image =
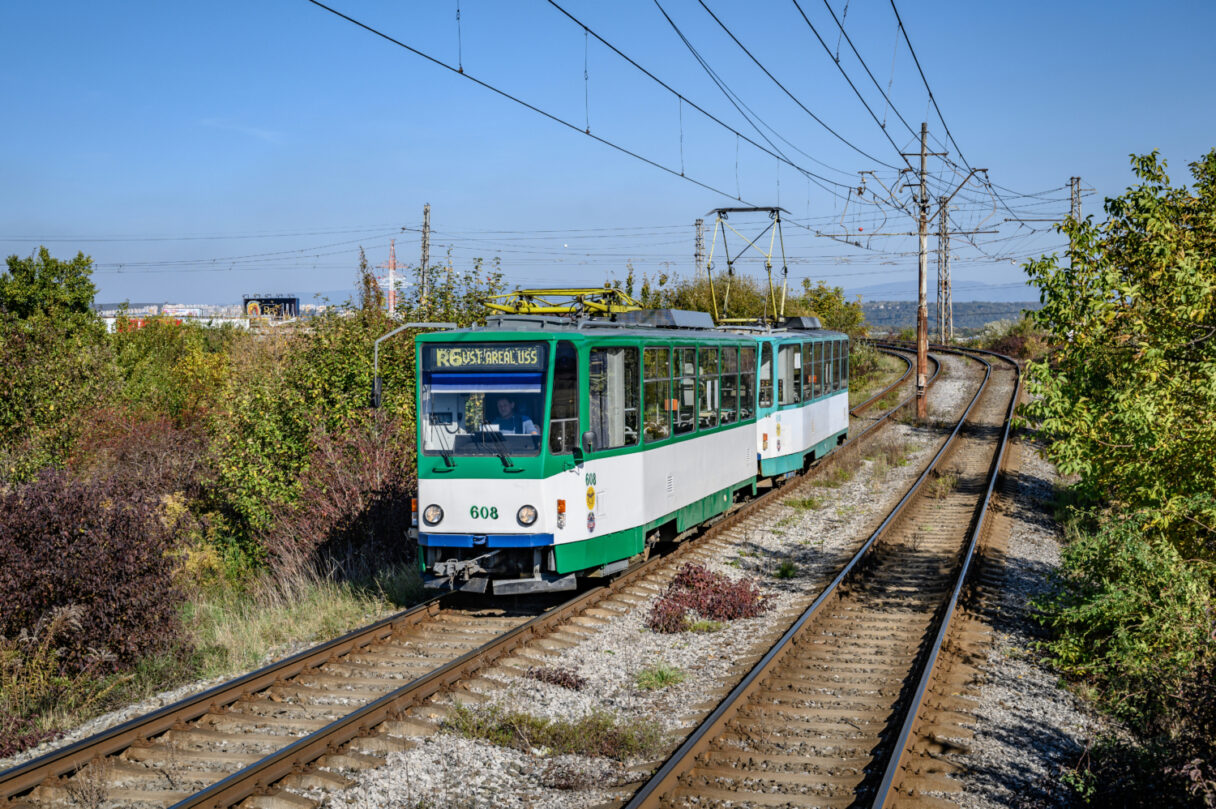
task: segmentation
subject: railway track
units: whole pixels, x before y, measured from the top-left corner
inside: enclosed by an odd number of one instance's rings
[[[833,580],[627,804],[628,809],[664,806],[885,806],[906,804],[919,787],[910,762],[923,760],[924,747],[909,749],[908,740],[925,739],[927,727],[953,706],[923,702],[966,577],[999,469],[1021,380],[1016,364],[1004,358],[980,359],[987,367],[983,382],[949,438],[906,495]]]
[[[55,806],[212,807],[308,807],[316,804],[293,793],[291,789],[339,789],[350,782],[331,770],[357,769],[382,763],[382,756],[404,746],[397,734],[417,727],[416,708],[433,696],[543,636],[561,643],[563,633],[576,638],[590,608],[611,606],[629,588],[652,579],[694,554],[713,553],[720,536],[745,520],[752,519],[805,478],[749,502],[706,530],[701,538],[637,566],[607,584],[546,610],[541,603],[516,603],[512,609],[469,606],[459,595],[438,597],[399,614],[0,773],[0,805],[30,809]],[[875,419],[863,432],[817,464],[821,470],[862,446],[885,421],[886,416]],[[854,410],[859,413],[905,381],[906,375]],[[886,413],[888,417],[909,403],[907,398]]]
[[[889,347],[881,347],[877,350],[903,361],[905,365],[904,371],[897,379],[850,410],[850,416],[855,418],[862,417],[864,413],[881,401],[897,394],[898,390],[911,378],[915,356],[914,352],[902,347],[891,346]],[[934,377],[938,373],[939,365],[937,360],[933,357],[934,367]],[[867,422],[874,420],[869,417],[865,417]]]

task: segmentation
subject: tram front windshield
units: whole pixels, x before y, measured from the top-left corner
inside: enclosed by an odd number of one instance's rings
[[[463,344],[425,344],[423,351],[421,415],[424,453],[433,455],[517,457],[538,455],[542,444],[544,425],[543,416],[547,353],[544,343]]]

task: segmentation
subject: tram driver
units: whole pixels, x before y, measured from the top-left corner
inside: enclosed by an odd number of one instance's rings
[[[527,414],[517,411],[514,399],[506,396],[501,396],[496,401],[496,407],[499,417],[493,421],[501,433],[521,435],[539,435],[539,429]]]

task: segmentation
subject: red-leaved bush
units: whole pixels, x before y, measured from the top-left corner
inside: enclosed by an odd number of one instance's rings
[[[313,450],[307,470],[301,476],[300,492],[296,502],[273,509],[271,527],[263,541],[273,565],[285,574],[319,562],[336,566],[350,576],[365,575],[382,564],[408,560],[412,553],[407,539],[410,517],[410,496],[415,487],[412,459],[406,442],[401,440],[401,423],[377,410],[374,418],[366,423],[350,423],[335,434],[319,429],[312,435]]]
[[[6,758],[61,735],[60,731],[42,729],[36,722],[29,718],[15,715],[0,711],[0,758]]]
[[[137,412],[121,407],[104,407],[88,413],[80,438],[69,460],[69,467],[77,477],[87,479],[108,478],[133,490],[163,494],[182,493],[189,498],[199,494],[200,480],[206,469],[206,438],[201,428],[181,428],[162,415]]]
[[[547,667],[540,666],[529,668],[526,672],[525,677],[572,690],[579,691],[587,684],[587,679],[571,669],[562,667]]]
[[[80,627],[63,638],[58,659],[64,671],[113,671],[132,664],[147,655],[168,649],[180,635],[176,608],[181,600],[172,583],[171,530],[163,521],[158,499],[150,493],[134,492],[113,477],[87,481],[74,480],[63,470],[47,469],[31,482],[0,493],[0,634],[11,638],[30,631],[57,608],[76,606],[80,611]]]
[[[745,579],[732,579],[698,564],[686,564],[679,569],[663,594],[655,603],[646,621],[646,626],[655,632],[668,633],[683,631],[689,627],[689,613],[695,613],[706,620],[725,621],[758,616],[770,608],[767,600],[752,581]]]

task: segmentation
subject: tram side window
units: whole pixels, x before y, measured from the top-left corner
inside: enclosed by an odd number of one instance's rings
[[[765,342],[762,346],[759,374],[759,407],[772,407],[773,403],[772,377],[773,365],[773,352],[771,344]]]
[[[676,435],[695,431],[697,424],[697,391],[696,387],[697,349],[692,347],[676,348],[674,352],[675,364],[673,371],[673,385],[676,398],[676,405],[674,431]]]
[[[739,362],[740,374],[740,395],[739,402],[740,420],[751,419],[755,414],[756,386],[756,349],[751,347],[740,348]]]
[[[831,385],[830,389],[833,393],[839,389],[839,344],[836,340],[829,343],[831,350],[831,360],[829,370],[829,376]]]
[[[814,396],[817,398],[824,395],[824,342],[820,341],[816,341],[813,345],[814,353],[813,367],[814,371]]]
[[[841,372],[840,378],[842,388],[848,388],[849,368],[849,343],[843,340],[840,345],[842,349]]]
[[[577,353],[573,343],[569,341],[559,341],[555,353],[552,401],[550,415],[550,451],[558,455],[570,454],[578,444],[579,432],[579,387]]]
[[[725,424],[736,423],[739,419],[739,381],[738,348],[731,346],[721,348],[721,377],[719,407],[720,423]]]
[[[669,348],[646,348],[644,352],[644,431],[647,442],[662,441],[670,436],[671,397],[670,392],[670,369]]]
[[[802,401],[808,401],[814,398],[814,391],[815,369],[812,343],[805,343],[801,345],[802,359]]]
[[[825,361],[824,365],[825,387],[825,393],[830,393],[835,390],[834,383],[834,341],[829,341],[825,343]]]
[[[796,345],[781,345],[778,350],[778,398],[781,405],[797,403],[800,398],[798,387],[800,382],[800,372],[797,366],[800,365],[800,347]]]
[[[593,446],[597,451],[636,445],[638,441],[639,397],[640,390],[638,349],[626,347],[592,348],[589,359],[589,416],[590,428],[595,435]]]
[[[699,352],[699,374],[698,381],[699,399],[698,422],[700,428],[705,429],[717,426],[718,422],[718,399],[720,386],[719,349],[715,347],[700,347]]]

